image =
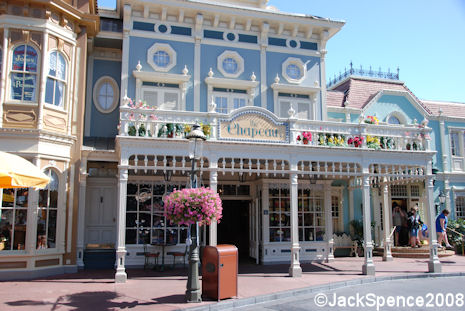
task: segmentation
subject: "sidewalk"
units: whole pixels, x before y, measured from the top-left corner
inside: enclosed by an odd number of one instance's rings
[[[126,308],[134,310],[172,310],[212,305],[217,301],[205,301],[199,304],[190,304],[184,303],[184,294],[187,278],[187,269],[168,270],[164,272],[150,271],[145,271],[141,269],[129,269],[128,274],[128,282],[124,284],[117,284],[113,283],[114,270],[88,270],[77,273],[27,281],[16,281],[0,282],[0,310],[32,310],[36,311],[49,310],[117,310]],[[322,263],[302,264],[303,274],[302,278],[291,278],[287,276],[288,265],[257,266],[252,264],[240,265],[239,272],[239,298],[246,298],[281,292],[334,283],[364,279],[371,282],[373,278],[361,275],[361,270],[363,258],[346,258],[337,258],[333,263]],[[408,259],[396,258],[390,262],[383,262],[381,257],[374,257],[377,278],[404,275],[412,276],[427,273],[427,259]],[[443,266],[443,273],[465,273],[465,257],[457,255],[441,259]]]

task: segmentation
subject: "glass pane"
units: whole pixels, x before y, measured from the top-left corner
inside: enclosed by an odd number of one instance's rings
[[[137,225],[137,213],[127,213],[126,216],[126,227],[136,227]]]
[[[164,227],[164,216],[162,215],[156,214],[152,216],[153,222],[153,227],[156,228],[160,228]]]
[[[66,63],[64,57],[60,54],[58,54],[57,71],[57,78],[62,79],[60,80],[65,80],[66,76]]]
[[[187,227],[183,226],[181,227],[180,228],[180,238],[179,243],[185,243],[187,238]]]
[[[296,65],[295,64],[291,64],[287,66],[286,70],[286,74],[287,74],[289,78],[293,79],[297,79],[296,80],[301,78],[301,72],[300,68]]]
[[[13,213],[13,210],[2,209],[1,211],[0,224],[0,251],[3,250],[11,250],[12,245],[11,240],[13,238],[12,235]]]
[[[314,226],[314,221],[313,214],[311,213],[305,213],[304,216],[304,226]]]
[[[167,244],[178,244],[178,230],[176,229],[168,229],[167,232]]]
[[[238,69],[238,65],[235,59],[231,58],[227,58],[223,60],[223,69],[226,73],[230,74],[234,74],[236,73]]]
[[[26,48],[26,45],[19,45],[21,46],[16,47],[14,51],[13,51],[12,70],[24,71],[24,56]]]
[[[154,107],[158,106],[158,93],[154,91],[150,91],[144,90],[143,93],[143,99],[147,104],[148,106],[153,108]]]
[[[310,111],[309,104],[307,103],[298,103],[297,116],[298,119],[310,119]]]
[[[314,231],[314,229],[310,228],[305,228],[304,231],[304,240],[307,241],[313,241],[315,236]]]
[[[152,239],[151,243],[154,244],[159,244],[164,243],[164,230],[162,229],[152,229]]]
[[[281,101],[280,103],[280,107],[279,116],[285,118],[287,118],[289,114],[288,113],[288,112],[290,108],[290,102],[288,101]]]
[[[270,242],[280,242],[280,233],[283,233],[277,228],[270,228]]]
[[[54,105],[58,107],[63,107],[64,99],[65,86],[63,82],[57,81],[55,91],[55,98]]]
[[[3,189],[2,206],[3,207],[14,207],[15,193],[14,189]]]
[[[156,195],[163,195],[165,191],[165,186],[161,184],[155,184],[153,187],[153,194]]]
[[[137,230],[135,229],[126,229],[126,239],[125,243],[128,244],[136,244],[137,234]]]
[[[164,51],[160,50],[154,53],[154,62],[157,66],[162,67],[167,67],[170,62],[170,57],[168,53]]]
[[[400,120],[396,117],[395,116],[391,116],[390,118],[389,116],[388,123],[391,124],[401,124]]]
[[[48,230],[47,235],[48,235],[47,240],[47,247],[50,248],[55,248],[56,246],[56,231],[57,215],[57,211],[55,210],[49,210]]]
[[[139,235],[138,244],[150,244],[150,229],[146,228],[142,229],[139,229]]]
[[[33,101],[35,100],[35,96],[36,76],[34,75],[29,74],[25,74],[24,77],[24,89],[23,100],[28,101]]]
[[[26,71],[31,72],[37,72],[38,57],[37,53],[33,47],[29,46],[27,46],[26,59]]]
[[[153,212],[164,212],[163,201],[161,197],[154,197],[153,200]]]
[[[234,109],[237,109],[245,106],[245,99],[241,98],[234,98],[233,103],[234,101]]]
[[[132,195],[136,194],[138,189],[137,184],[129,184],[128,182],[127,189],[127,193],[128,195]]]
[[[215,104],[217,105],[216,110],[219,113],[228,113],[227,100],[227,98],[225,97],[215,97]]]
[[[21,189],[17,189],[16,194],[16,207],[27,207],[28,205],[28,188],[23,188]]]
[[[290,241],[291,239],[291,233],[290,228],[284,228],[283,227],[282,232],[283,230],[282,241]]]
[[[39,207],[47,207],[48,205],[48,190],[46,189],[42,189],[44,190],[39,190]]]
[[[140,213],[139,216],[139,222],[140,226],[145,227],[151,227],[151,214],[147,213]]]
[[[135,197],[129,196],[127,198],[127,211],[137,211],[137,199],[136,201]]]
[[[38,211],[37,224],[37,249],[42,249],[47,248],[47,238],[46,234],[47,222],[47,210],[45,209],[39,209]]]
[[[49,78],[47,78],[46,83],[46,89],[45,98],[45,102],[49,104],[53,104],[53,100],[54,84],[55,81],[53,79]]]
[[[57,65],[57,53],[56,51],[49,53],[49,71],[48,75],[55,77],[56,77]]]
[[[316,230],[316,241],[322,241],[324,240],[324,236],[325,232],[324,229],[318,228]]]
[[[24,74],[18,73],[12,73],[11,76],[11,98],[15,100],[22,100],[23,90]]]
[[[176,93],[171,93],[165,92],[164,95],[164,101],[163,105],[164,109],[169,110],[177,110],[178,108],[177,101],[178,103],[178,94]]]
[[[58,191],[54,190],[49,192],[50,198],[49,207],[53,208],[57,208],[58,206]]]
[[[278,227],[280,222],[280,217],[279,213],[270,213],[269,215],[270,218],[269,223],[270,227]]]

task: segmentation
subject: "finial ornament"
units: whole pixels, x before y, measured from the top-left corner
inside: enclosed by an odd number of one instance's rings
[[[255,72],[253,72],[250,78],[252,82],[253,81],[256,81],[256,77],[254,73]]]
[[[182,69],[183,75],[187,76],[186,75],[188,74],[189,70],[188,71],[187,66],[186,64],[183,70]]]
[[[139,73],[141,71],[142,67],[141,63],[140,65],[140,61],[139,59],[137,66],[136,64],[136,69]]]
[[[211,67],[210,66],[210,71],[208,72],[208,76],[211,77],[213,77],[214,74]]]
[[[280,81],[279,75],[277,74],[274,81],[276,82],[274,83],[279,83]]]

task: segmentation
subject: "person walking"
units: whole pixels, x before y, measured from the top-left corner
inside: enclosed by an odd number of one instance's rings
[[[444,209],[441,213],[436,219],[436,228],[439,247],[443,248],[442,247],[442,242],[445,242],[446,246],[446,248],[450,249],[453,247],[449,244],[447,234],[446,229],[447,231],[447,228],[448,216],[450,212],[446,209]]]

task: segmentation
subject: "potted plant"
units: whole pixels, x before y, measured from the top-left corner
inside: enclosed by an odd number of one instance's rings
[[[373,124],[378,125],[379,123],[379,119],[375,116],[367,116],[367,118],[363,121],[368,124]]]
[[[218,193],[209,188],[202,187],[200,188],[187,188],[179,190],[175,190],[164,198],[165,215],[167,219],[172,223],[180,225],[189,225],[194,224],[197,222],[201,225],[210,225],[213,220],[215,220],[219,222],[222,216],[222,203]]]
[[[305,131],[301,133],[303,134],[297,136],[297,141],[304,143],[302,144],[307,144],[312,141],[312,136],[311,132],[307,131]]]
[[[210,137],[211,133],[211,126],[208,124],[202,124],[201,122],[201,127],[203,132],[207,138]]]
[[[137,131],[135,125],[130,125],[128,128],[128,135],[131,136],[136,136]]]

